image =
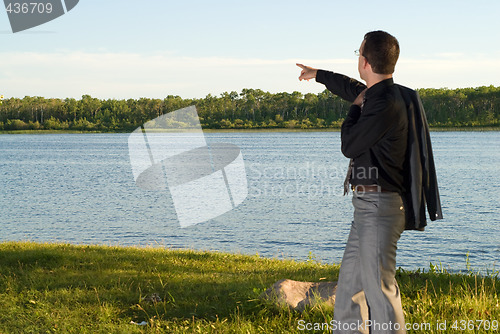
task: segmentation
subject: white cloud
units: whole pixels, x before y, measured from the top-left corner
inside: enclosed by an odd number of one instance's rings
[[[324,86],[311,82],[298,82],[300,70],[294,63],[300,62],[311,66],[334,70],[358,78],[356,63],[356,59],[260,59],[176,57],[170,54],[96,53],[72,52],[41,53],[5,52],[0,54],[2,65],[0,72],[0,81],[1,93],[7,96],[22,97],[26,95],[35,95],[49,97],[79,97],[85,93],[100,98],[125,98],[154,97],[161,98],[171,94],[186,98],[193,97],[202,97],[209,93],[217,95],[225,91],[240,91],[244,88],[259,88],[266,91],[276,92],[287,91],[318,92],[323,90]],[[396,80],[411,87],[464,87],[484,85],[500,85],[500,65],[492,59],[477,57],[472,59],[466,58],[462,55],[453,54],[424,59],[401,59],[398,65]]]
[[[398,79],[402,84],[406,82],[409,85],[416,88],[440,88],[444,87],[453,88],[468,87],[487,86],[491,85],[500,86],[500,64],[495,57],[487,57],[480,55],[467,57],[462,54],[440,54],[435,57],[423,59],[401,59],[397,66]]]

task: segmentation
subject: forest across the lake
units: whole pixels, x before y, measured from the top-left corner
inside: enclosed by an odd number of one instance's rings
[[[294,92],[271,93],[256,89],[243,89],[240,93],[233,91],[214,96],[210,94],[203,98],[187,99],[168,94],[164,99],[150,98],[128,99],[99,99],[84,94],[81,99],[69,98],[64,99],[39,97],[6,98],[0,106],[0,131],[33,130],[64,130],[110,132],[124,132],[131,131],[149,121],[169,112],[192,105],[196,106],[201,126],[207,129],[269,129],[274,128],[297,129],[319,129],[340,128],[351,104],[326,90],[318,94]],[[442,89],[418,89],[422,101],[430,127],[444,128],[491,128],[500,127],[500,87],[484,86],[476,88]],[[171,126],[182,127],[182,123]]]

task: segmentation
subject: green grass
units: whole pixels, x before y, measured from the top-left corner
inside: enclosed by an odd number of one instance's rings
[[[274,282],[283,278],[308,281],[337,280],[338,266],[318,263],[312,259],[306,262],[263,258],[258,256],[184,250],[169,250],[154,248],[95,246],[79,246],[64,244],[42,244],[27,242],[0,242],[0,333],[304,333],[297,328],[300,320],[310,323],[330,323],[334,311],[324,305],[299,313],[275,306],[258,298],[261,293]],[[458,275],[431,267],[430,271],[398,271],[398,278],[407,323],[429,323],[434,327],[429,331],[408,331],[412,333],[455,333],[450,322],[464,320],[500,320],[500,308],[499,304],[500,284],[497,273],[479,276],[471,272]],[[150,302],[142,299],[156,292],[163,299],[158,302]],[[437,322],[448,321],[446,331],[435,329]],[[146,320],[147,326],[135,326],[131,321],[138,323]],[[483,329],[473,333],[492,333]]]

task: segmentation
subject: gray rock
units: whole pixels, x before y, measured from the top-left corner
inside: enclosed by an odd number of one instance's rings
[[[335,302],[335,295],[337,284],[337,282],[304,282],[287,279],[283,279],[276,282],[261,295],[261,298],[277,303],[279,305],[286,305],[298,311],[303,311],[307,305],[308,306],[312,307],[320,303],[324,305],[333,306]]]

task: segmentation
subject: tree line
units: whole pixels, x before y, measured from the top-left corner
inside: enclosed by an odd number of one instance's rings
[[[161,115],[188,106],[195,105],[203,128],[221,129],[264,128],[297,128],[301,129],[322,128],[340,128],[351,104],[325,90],[319,94],[294,92],[271,93],[256,89],[244,89],[239,93],[234,91],[223,93],[219,96],[208,95],[198,99],[184,99],[178,96],[170,95],[163,99],[145,98],[121,100],[113,99],[102,100],[84,94],[81,99],[68,98],[64,99],[38,97],[6,98],[0,106],[0,130],[67,130],[117,132],[128,132]],[[446,89],[418,89],[431,127],[500,127],[500,87],[485,86],[476,88]]]

